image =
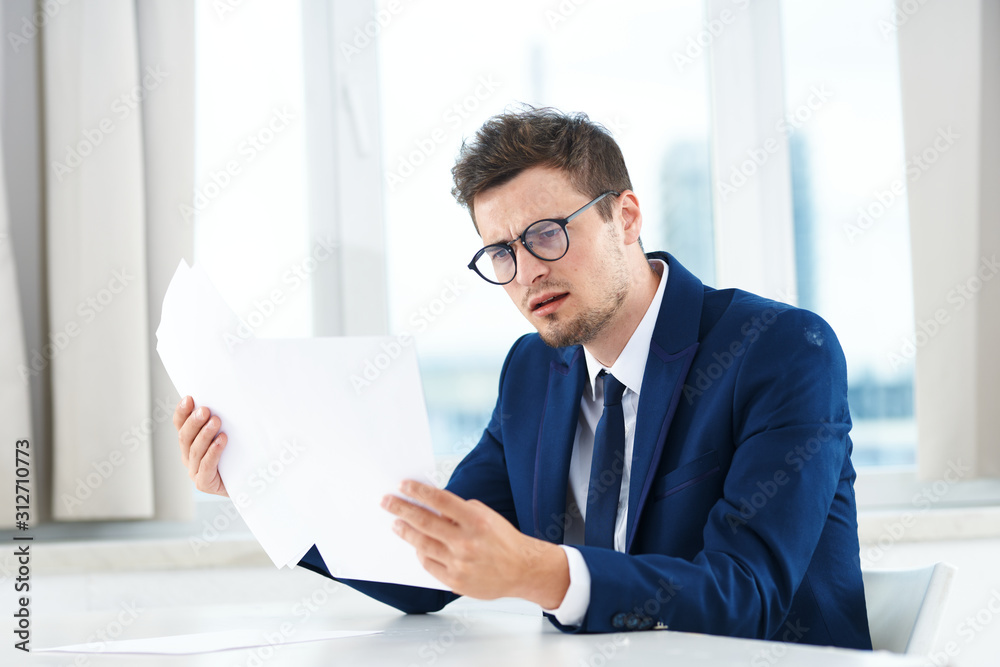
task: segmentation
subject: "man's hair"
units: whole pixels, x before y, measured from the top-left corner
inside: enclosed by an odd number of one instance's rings
[[[604,127],[592,121],[583,113],[565,113],[553,108],[528,107],[517,111],[506,111],[487,120],[471,140],[463,141],[456,163],[452,169],[454,184],[452,195],[469,211],[478,232],[473,206],[474,198],[482,192],[510,181],[524,170],[537,166],[554,167],[565,171],[574,187],[592,199],[609,190],[620,192],[631,189],[631,183],[620,148]],[[604,220],[611,220],[612,199],[606,198],[595,206]]]

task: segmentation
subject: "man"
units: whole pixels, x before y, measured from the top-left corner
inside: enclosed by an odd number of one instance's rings
[[[468,209],[484,244],[469,266],[487,281],[500,285],[537,332],[517,340],[503,365],[496,408],[482,439],[456,469],[445,491],[408,481],[399,490],[431,510],[388,495],[382,505],[398,517],[394,530],[415,547],[423,566],[456,593],[360,581],[344,582],[406,612],[435,611],[460,594],[486,599],[512,595],[538,603],[561,630],[573,632],[670,629],[858,648],[871,648],[860,569],[844,357],[832,329],[817,315],[738,290],[709,289],[667,253],[643,253],[639,239],[643,218],[619,148],[605,130],[582,115],[565,115],[551,109],[533,109],[492,117],[462,149],[453,171],[456,197]],[[225,494],[216,466],[225,441],[218,419],[186,397],[175,412],[183,458],[199,489]],[[299,564],[331,577],[315,547]]]

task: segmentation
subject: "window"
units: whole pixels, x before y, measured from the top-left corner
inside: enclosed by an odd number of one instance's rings
[[[500,368],[508,349],[519,335],[533,330],[499,287],[488,285],[465,267],[481,243],[466,212],[451,198],[451,170],[459,143],[512,100],[569,111],[584,111],[608,128],[621,146],[644,214],[643,242],[647,250],[668,249],[710,285],[713,269],[708,154],[707,51],[687,41],[704,28],[701,0],[668,3],[635,0],[608,5],[518,0],[499,6],[455,0],[440,0],[391,12],[396,3],[380,2],[379,37],[391,330],[415,334],[436,454],[457,458],[477,443],[493,409]]]
[[[309,268],[313,266],[308,238],[303,87],[302,20],[300,2],[247,3],[234,7],[204,0],[196,4],[196,182],[192,200],[183,204],[182,214],[195,225],[195,258],[202,264],[223,296],[258,336],[307,336],[312,334],[312,310]]]
[[[851,0],[845,4],[781,3],[784,44],[786,118],[794,128],[790,141],[798,304],[823,316],[835,330],[847,356],[855,466],[915,463],[917,437],[913,398],[913,319],[912,276],[906,192],[908,167],[904,162],[898,55],[894,32],[878,31],[877,24],[891,13],[892,3]]]

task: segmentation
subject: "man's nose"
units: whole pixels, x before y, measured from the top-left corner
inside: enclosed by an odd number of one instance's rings
[[[514,250],[517,260],[517,271],[515,279],[518,283],[526,286],[530,286],[537,280],[547,274],[549,270],[548,263],[536,257],[525,248],[522,243],[518,243],[514,246]]]

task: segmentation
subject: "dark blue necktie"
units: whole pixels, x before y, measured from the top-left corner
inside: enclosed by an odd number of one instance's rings
[[[602,370],[600,374],[604,376],[604,411],[596,430],[587,502],[587,510],[585,524],[585,545],[609,548],[614,548],[614,533],[624,464],[625,430],[622,400],[625,386],[610,374]]]

